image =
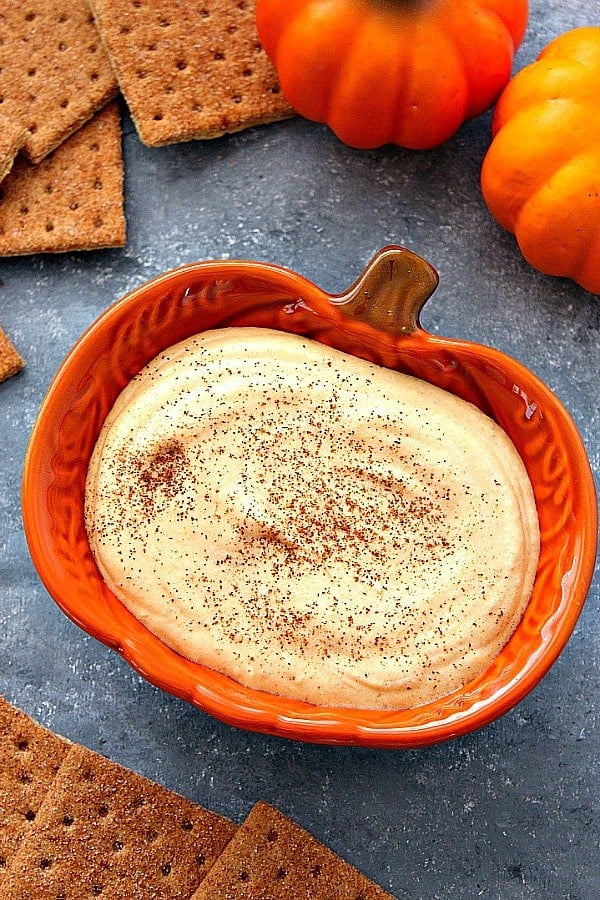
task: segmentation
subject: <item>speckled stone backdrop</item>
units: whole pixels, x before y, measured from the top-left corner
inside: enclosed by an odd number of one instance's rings
[[[326,128],[298,119],[220,139],[156,149],[142,147],[123,106],[128,241],[124,250],[0,260],[0,322],[28,361],[26,370],[0,387],[1,538],[0,543],[0,693],[46,725],[239,822],[258,798],[269,800],[399,898],[597,898],[600,894],[599,858],[600,748],[598,735],[600,630],[598,573],[571,641],[546,678],[518,707],[479,733],[419,751],[380,751],[307,745],[233,729],[148,685],[114,653],[87,636],[63,616],[43,588],[28,556],[20,518],[20,474],[28,436],[48,383],[67,350],[98,314],[123,293],[161,271],[191,260],[234,257],[273,261],[295,269],[332,292],[348,286],[380,245],[401,243],[429,259],[439,271],[442,283],[424,311],[423,324],[428,330],[492,345],[524,362],[558,394],[578,425],[597,476],[599,469],[600,301],[568,281],[543,277],[524,263],[512,237],[499,229],[487,212],[479,190],[479,168],[490,138],[490,114],[466,124],[449,143],[431,152],[415,153],[392,147],[361,153],[341,145]],[[571,26],[600,23],[597,0],[532,0],[529,29],[514,68],[528,64],[549,40]]]

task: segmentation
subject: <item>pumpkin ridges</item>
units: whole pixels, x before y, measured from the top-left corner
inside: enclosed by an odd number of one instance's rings
[[[571,277],[583,285],[582,275],[591,260],[593,249],[600,236],[600,143],[572,158],[557,171],[552,178],[547,179],[523,206],[516,225],[515,233],[520,249],[529,263],[548,274]],[[588,273],[586,280],[590,290],[600,291],[600,272]],[[596,172],[595,181],[590,181],[590,171]]]
[[[480,7],[486,7],[488,11],[494,15],[502,22],[506,29],[512,37],[515,51],[523,41],[525,35],[528,21],[529,10],[529,6],[528,2],[518,2],[507,5],[506,0],[480,0]]]
[[[584,151],[593,140],[600,140],[600,118],[592,107],[587,115],[582,115],[581,104],[564,99],[546,101],[512,114],[497,133],[484,159],[481,172],[481,186],[484,198],[492,214],[503,227],[514,233],[522,207],[541,186],[558,172],[576,154]]]
[[[467,14],[482,25],[478,29],[477,44],[473,43],[470,31],[465,29],[463,20],[450,20],[444,23],[445,35],[450,35],[457,51],[457,58],[461,61],[465,80],[469,89],[468,94],[469,102],[465,112],[465,118],[472,118],[484,112],[498,96],[506,85],[510,76],[515,46],[514,41],[509,45],[507,41],[507,31],[511,34],[504,19],[500,16],[495,8],[482,9],[481,4],[471,3]],[[486,60],[486,65],[483,71],[480,63],[482,58]],[[496,7],[492,2],[489,7]]]
[[[317,121],[326,121],[330,105],[330,94],[324,87],[336,82],[344,62],[338,51],[339,42],[347,45],[356,29],[358,12],[353,16],[340,16],[335,5],[311,4],[303,8],[282,33],[275,54],[281,88],[287,100],[302,116]],[[336,42],[331,42],[330,35],[335,28],[338,36]]]
[[[402,110],[395,120],[394,130],[387,139],[409,149],[422,150],[439,145],[452,136],[465,118],[467,105],[466,84],[462,63],[442,25],[432,19],[426,25],[422,23],[416,28],[422,32],[422,40],[406,40],[406,62],[402,93]],[[444,117],[435,114],[439,109],[444,109]],[[441,70],[444,74],[444,78],[435,77]]]
[[[256,0],[258,34],[278,71],[282,90],[290,104],[303,116],[330,124],[341,139],[358,147],[370,147],[391,141],[413,149],[429,149],[448,139],[467,118],[491,106],[503,82],[509,77],[514,47],[522,35],[527,15],[527,0],[431,0],[410,3],[391,0],[277,0]],[[356,32],[381,22],[386,25],[386,50],[378,54],[390,61],[386,73],[377,65],[372,73],[373,53],[354,54],[351,64],[341,67],[338,61],[355,46],[352,29]],[[375,86],[367,104],[367,91],[358,89],[357,99],[351,99],[361,76]],[[474,59],[467,67],[478,75],[466,77],[463,55]],[[391,46],[396,42],[404,61],[396,62]],[[393,111],[383,110],[384,95],[397,106]],[[393,131],[387,135],[383,119],[396,123]],[[397,77],[400,84],[385,91],[381,88]],[[495,34],[488,41],[483,34],[488,28]],[[503,15],[497,16],[495,10],[502,4]],[[450,32],[461,36],[452,43]],[[345,78],[348,83],[336,85],[339,78]],[[491,62],[500,56],[500,63]]]
[[[336,80],[332,80],[326,119],[333,131],[345,142],[351,146],[364,149],[380,146],[391,139],[394,115],[400,91],[404,86],[399,78],[403,56],[398,45],[404,41],[391,42],[383,23],[372,21],[355,34],[352,43],[346,50],[343,65]],[[373,56],[373,63],[365,73],[355,63],[367,54]],[[394,72],[394,77],[385,77],[389,72]],[[365,118],[365,110],[368,106],[369,115]]]
[[[589,103],[589,85],[590,77],[589,70],[578,61],[546,57],[529,65],[520,71],[505,89],[495,109],[492,124],[492,133],[494,137],[507,121],[530,107],[534,107],[542,103],[563,98],[570,101],[579,100],[585,103]],[[600,69],[598,75],[600,80]]]
[[[523,256],[531,265],[548,274],[570,277],[591,293],[600,292],[600,26],[570,30],[558,37],[540,53],[538,60],[519,72],[506,88],[497,104],[493,122],[493,140],[484,159],[481,171],[481,188],[489,210],[501,225],[514,233]]]
[[[581,267],[577,275],[577,281],[583,288],[591,293],[600,294],[600,279],[598,275],[598,259],[600,259],[600,231],[597,231],[593,239],[588,246],[586,259],[582,262]]]
[[[263,0],[256,4],[256,20],[257,28],[263,48],[269,57],[274,61],[277,54],[277,48],[280,33],[287,21],[292,21],[296,16],[306,5],[306,0],[286,0],[285,6],[278,0]]]
[[[568,59],[580,62],[588,69],[598,71],[600,67],[600,61],[598,53],[598,26],[585,26],[571,29],[558,36],[539,52],[538,60],[550,60],[554,59],[564,60]]]

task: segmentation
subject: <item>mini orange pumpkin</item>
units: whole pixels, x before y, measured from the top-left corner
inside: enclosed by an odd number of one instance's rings
[[[262,45],[276,66],[284,95],[297,112],[309,119],[327,123],[342,141],[357,148],[371,148],[392,142],[414,150],[435,147],[449,138],[464,121],[489,109],[509,79],[515,49],[523,38],[528,18],[528,0],[284,0],[257,0],[257,26]]]
[[[546,274],[572,278],[588,291],[600,294],[600,27],[575,28],[553,40],[532,63],[517,74],[504,91],[495,110],[492,127],[494,137],[483,163],[481,177],[483,195],[491,213],[503,227],[514,234],[525,259],[534,267]]]

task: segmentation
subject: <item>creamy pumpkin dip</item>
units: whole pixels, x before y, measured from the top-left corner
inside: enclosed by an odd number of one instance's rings
[[[169,647],[248,686],[316,704],[385,709],[420,705],[456,689],[488,667],[516,628],[530,596],[539,550],[538,522],[531,486],[521,459],[504,431],[473,406],[420,380],[377,366],[303,338],[261,328],[226,328],[200,334],[159,354],[121,393],[103,427],[89,467],[86,490],[86,523],[91,547],[105,581],[126,607]]]

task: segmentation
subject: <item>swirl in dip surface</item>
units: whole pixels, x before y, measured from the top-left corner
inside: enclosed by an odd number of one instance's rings
[[[486,669],[517,627],[532,590],[539,550],[539,528],[531,486],[523,463],[505,432],[474,406],[421,380],[380,367],[307,339],[261,328],[226,328],[203,333],[163,351],[121,392],[102,429],[89,468],[86,489],[86,525],[92,550],[106,583],[136,617],[171,648],[250,687],[321,705],[389,709],[421,705],[453,691]]]

